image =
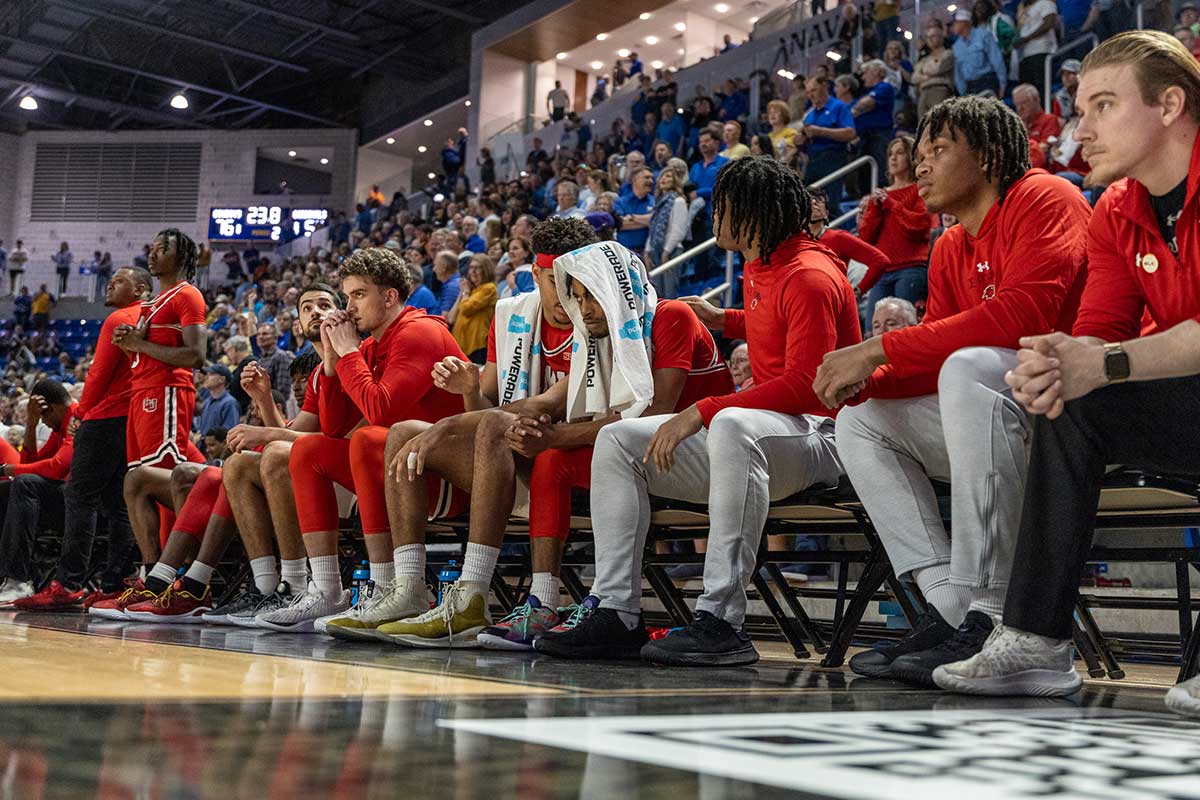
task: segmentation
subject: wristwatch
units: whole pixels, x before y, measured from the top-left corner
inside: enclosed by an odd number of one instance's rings
[[[1128,356],[1120,343],[1110,343],[1104,345],[1104,372],[1106,383],[1110,384],[1128,381],[1130,374],[1130,364]]]

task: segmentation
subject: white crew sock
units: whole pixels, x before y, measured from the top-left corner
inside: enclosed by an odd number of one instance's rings
[[[999,625],[1002,621],[1007,589],[988,588],[974,589],[968,611],[978,611],[988,615],[992,620],[994,625]]]
[[[274,591],[280,580],[274,556],[267,556],[250,560],[255,585],[258,591],[266,596]]]
[[[460,577],[461,581],[480,582],[486,586],[490,584],[501,549],[468,541],[466,550],[463,569]]]
[[[158,561],[151,569],[146,579],[153,578],[159,579],[170,585],[174,583],[177,573],[177,568]]]
[[[187,570],[184,577],[195,581],[206,586],[210,583],[215,568],[198,561],[194,561]]]
[[[338,559],[336,554],[308,558],[313,581],[316,587],[323,595],[332,597],[338,595],[342,590],[342,585]]]
[[[281,559],[281,581],[288,583],[292,593],[304,592],[308,572],[306,558],[297,559]]]
[[[554,610],[558,605],[560,589],[559,578],[549,572],[538,572],[533,574],[530,592],[531,596],[536,596],[543,606]]]
[[[971,601],[972,593],[970,587],[958,586],[950,582],[950,564],[940,564],[916,570],[913,576],[927,602],[939,612],[948,625],[956,629],[962,624]]]
[[[414,543],[400,546],[393,550],[393,562],[396,577],[405,577],[424,578],[426,565],[426,546],[422,543]]]
[[[381,590],[392,582],[395,576],[396,572],[393,561],[369,562],[370,579]]]

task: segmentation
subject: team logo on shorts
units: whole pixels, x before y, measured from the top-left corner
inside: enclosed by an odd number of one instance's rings
[[[152,413],[156,412],[158,407],[157,398],[152,398],[148,397],[143,399],[142,406],[143,412]]]
[[[996,294],[996,288],[995,284],[989,284],[983,291],[982,295],[982,299],[986,301],[994,298]]]

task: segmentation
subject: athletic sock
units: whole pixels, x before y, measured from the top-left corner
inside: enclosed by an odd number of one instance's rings
[[[174,583],[177,573],[177,568],[173,567],[162,562],[157,562],[151,569],[147,577],[144,582],[146,589],[152,592],[156,595],[161,594],[163,591]]]
[[[490,584],[500,553],[499,548],[493,547],[472,542],[467,543],[463,569],[459,580],[473,582],[482,582],[485,586]]]
[[[370,576],[370,580],[374,582],[376,586],[382,589],[392,582],[396,573],[395,567],[393,561],[386,561],[382,562],[370,562],[369,566]]]
[[[250,560],[255,586],[260,593],[268,595],[274,591],[280,580],[274,556],[266,556]]]
[[[215,568],[198,561],[194,561],[185,574],[182,580],[182,588],[189,593],[196,597],[202,597],[208,587]]]
[[[281,580],[288,584],[293,593],[303,592],[308,574],[307,561],[304,557],[297,559],[281,559]]]
[[[987,615],[991,618],[994,624],[999,625],[1002,621],[1007,589],[997,589],[988,587],[973,590],[973,595],[968,611],[978,611]]]
[[[560,587],[558,577],[549,572],[538,572],[533,574],[530,592],[531,596],[536,596],[543,606],[554,609],[558,606]]]
[[[972,598],[972,590],[968,587],[958,586],[950,582],[950,564],[939,564],[914,571],[914,578],[927,602],[939,612],[948,625],[957,629],[963,622]]]
[[[628,630],[633,630],[638,627],[641,617],[640,613],[636,613],[618,610],[616,612],[620,620]]]
[[[399,546],[393,550],[393,562],[396,577],[409,577],[424,578],[426,565],[426,547],[421,542]]]
[[[313,583],[322,594],[328,596],[334,596],[342,591],[342,585],[338,558],[336,554],[309,558]]]

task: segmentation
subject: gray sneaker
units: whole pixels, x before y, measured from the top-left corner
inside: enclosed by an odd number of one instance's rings
[[[1072,640],[1056,640],[999,624],[990,634],[980,652],[965,660],[939,666],[933,670],[932,679],[942,689],[967,694],[1002,696],[1021,695],[1040,697],[1059,697],[1072,694],[1081,688],[1082,680],[1074,667],[1074,650]]]
[[[294,594],[288,582],[281,582],[270,595],[259,595],[259,601],[255,606],[245,609],[230,617],[229,623],[239,627],[254,628],[258,627],[257,618],[259,614],[269,613],[284,608],[293,602]]]
[[[1195,676],[1178,684],[1168,692],[1165,701],[1168,708],[1177,713],[1189,716],[1200,716],[1200,676]]]
[[[251,586],[248,590],[239,593],[227,602],[202,615],[202,621],[209,624],[226,625],[235,625],[231,618],[236,615],[251,611],[259,605],[264,599],[262,593],[258,591],[256,587]]]

